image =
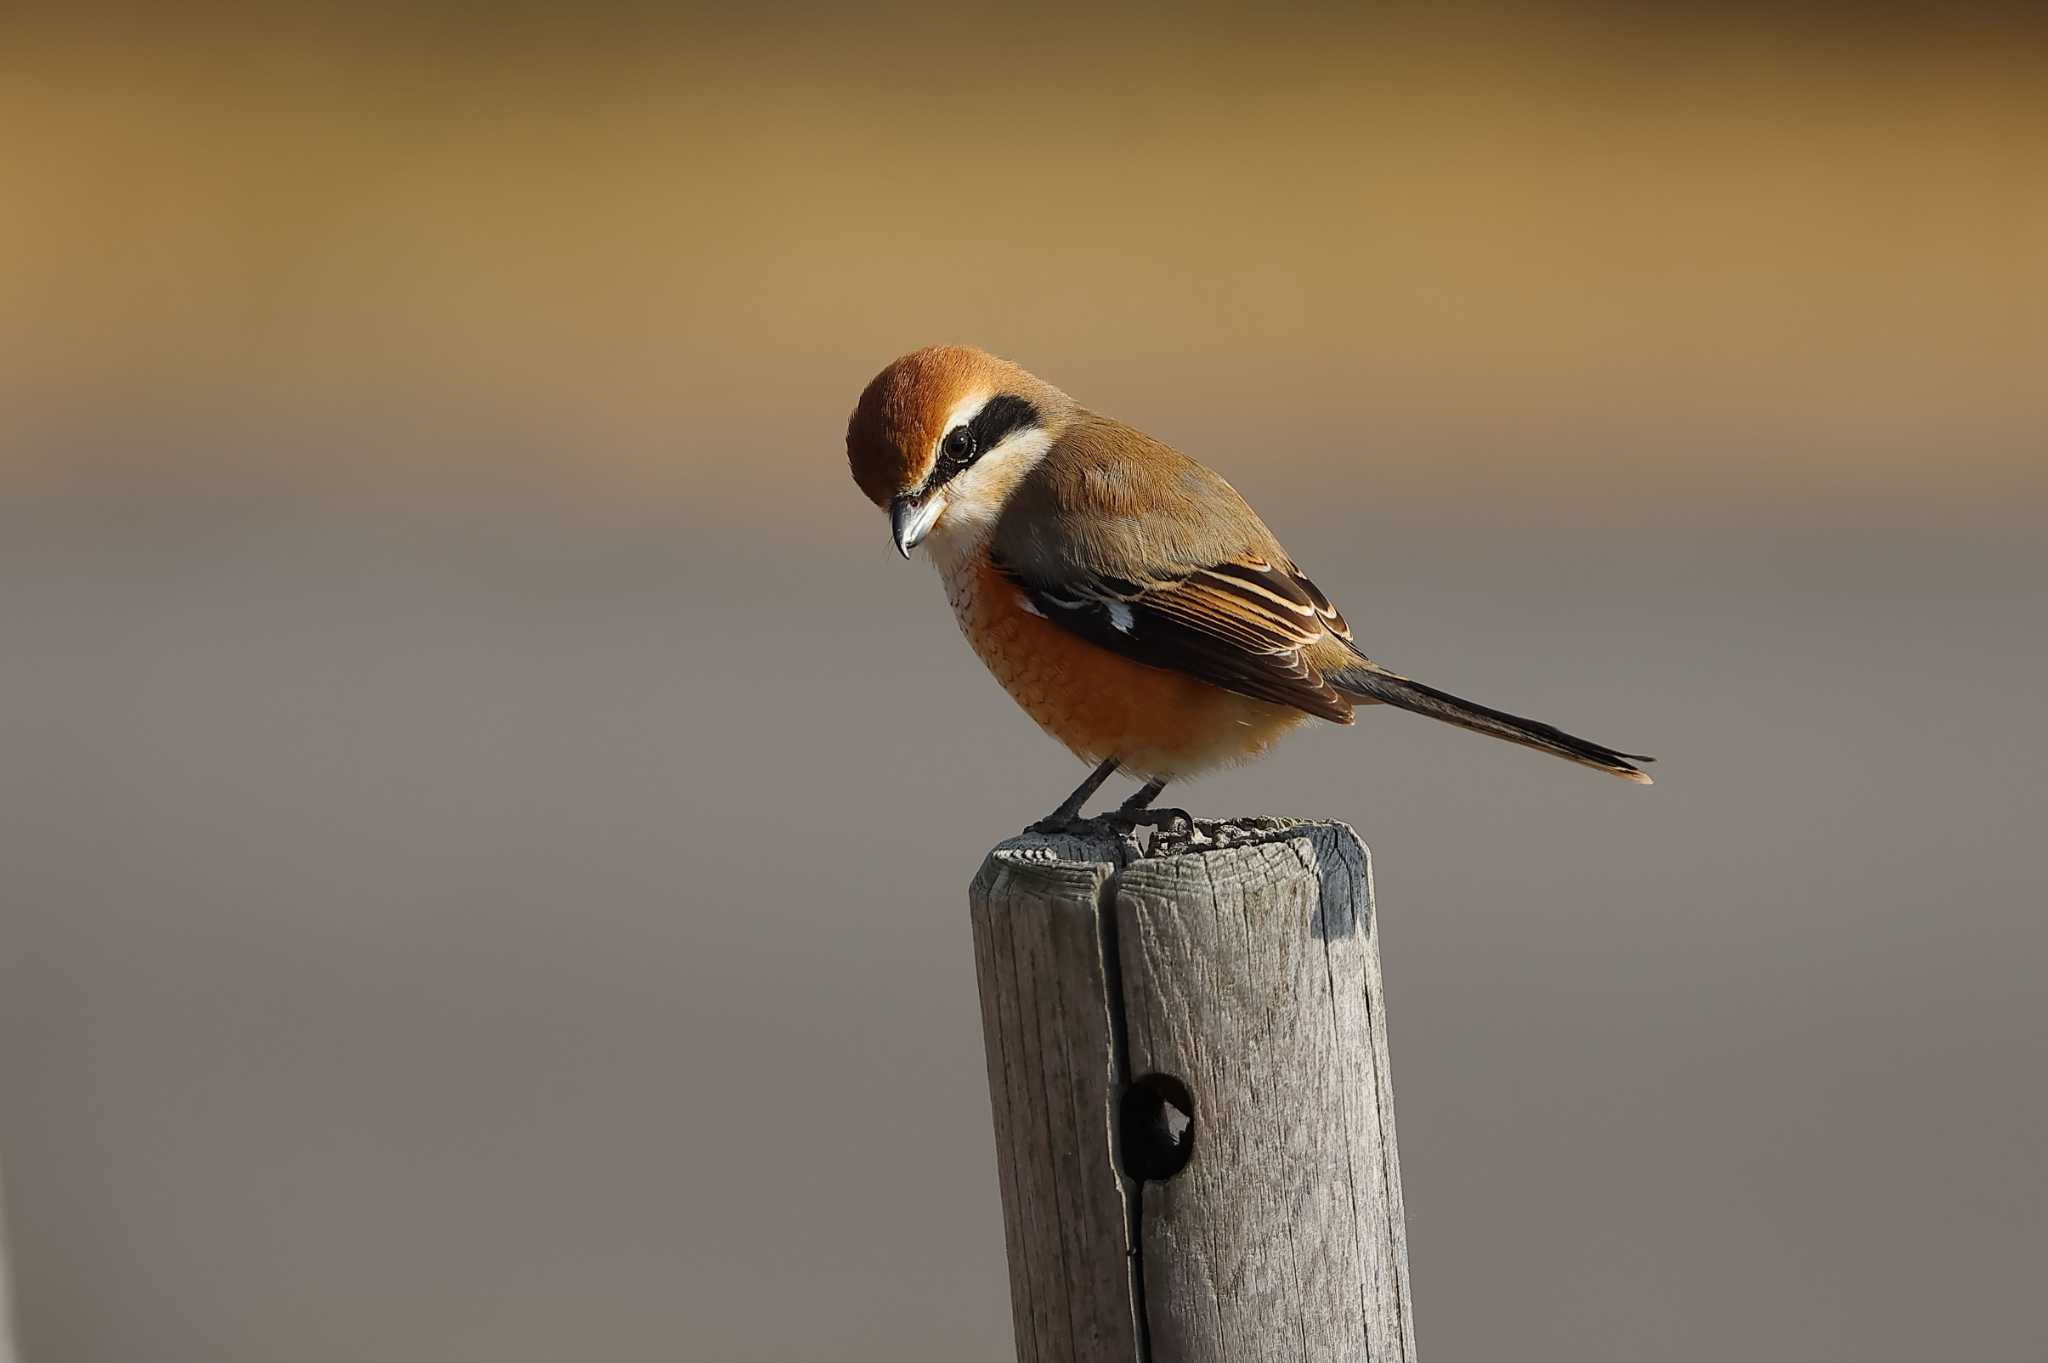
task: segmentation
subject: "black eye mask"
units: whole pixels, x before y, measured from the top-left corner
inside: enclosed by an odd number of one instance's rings
[[[954,427],[941,442],[940,455],[926,486],[928,490],[942,486],[970,466],[984,453],[993,448],[1009,435],[1037,424],[1038,412],[1028,400],[1012,395],[998,395],[986,403],[967,424]]]

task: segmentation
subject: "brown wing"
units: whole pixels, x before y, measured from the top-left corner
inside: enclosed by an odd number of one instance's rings
[[[1020,483],[991,539],[992,557],[1035,611],[1094,644],[1141,663],[1184,673],[1230,691],[1348,724],[1354,702],[1329,686],[1316,660],[1350,655],[1349,630],[1329,600],[1295,568],[1257,515],[1221,477],[1170,447],[1124,424],[1085,412],[1078,413],[1038,466]]]
[[[1290,564],[1249,557],[1137,580],[1105,574],[1069,571],[1059,582],[1042,580],[998,557],[995,565],[1017,587],[1032,610],[1086,640],[1136,662],[1184,673],[1234,693],[1294,708],[1337,723],[1351,723],[1352,702],[1339,694],[1308,659],[1308,651],[1335,631],[1348,640],[1348,631],[1329,601]]]

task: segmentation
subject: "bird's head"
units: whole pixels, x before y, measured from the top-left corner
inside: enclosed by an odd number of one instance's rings
[[[1065,395],[1015,365],[974,347],[938,346],[918,350],[891,363],[865,388],[848,423],[847,456],[855,482],[869,499],[889,511],[893,542],[903,555],[935,533],[943,539],[976,539],[990,528],[1017,482],[1048,450],[1072,405]]]

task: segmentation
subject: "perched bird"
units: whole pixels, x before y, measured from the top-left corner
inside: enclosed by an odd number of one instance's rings
[[[1169,782],[1258,755],[1308,717],[1349,725],[1357,705],[1382,703],[1552,754],[1645,785],[1651,780],[1635,763],[1650,761],[1469,701],[1390,672],[1361,651],[1339,610],[1297,567],[1241,496],[1217,474],[1163,442],[1089,409],[1016,365],[973,347],[941,346],[919,350],[890,363],[863,391],[849,422],[846,450],[854,479],[867,498],[888,511],[894,544],[906,559],[921,544],[935,560],[959,626],[988,669],[1038,725],[1097,769],[1040,826],[1070,823],[1101,784],[1120,769],[1145,783],[1118,811],[1137,818]]]

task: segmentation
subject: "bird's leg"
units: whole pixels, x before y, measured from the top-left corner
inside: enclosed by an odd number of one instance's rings
[[[1048,833],[1062,831],[1076,822],[1081,808],[1118,769],[1118,760],[1112,757],[1104,761],[1067,797],[1053,813],[1029,826],[1027,832]]]
[[[1131,815],[1148,808],[1164,789],[1167,783],[1162,777],[1149,780],[1119,806],[1117,813],[1121,815]]]
[[[1188,811],[1170,808],[1154,810],[1150,807],[1168,783],[1165,778],[1152,778],[1120,805],[1115,816],[1121,821],[1136,826],[1147,825],[1157,828],[1171,828],[1176,822],[1193,829],[1193,820]]]

